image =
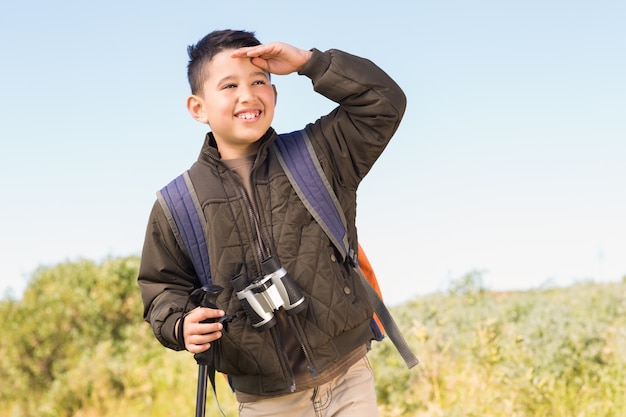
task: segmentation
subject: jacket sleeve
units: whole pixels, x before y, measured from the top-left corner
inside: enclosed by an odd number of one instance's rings
[[[199,285],[192,265],[176,241],[165,216],[158,202],[156,202],[150,215],[142,252],[138,280],[144,306],[144,319],[149,322],[157,339],[166,347],[176,350],[180,350],[174,332],[175,324],[188,300],[189,294]],[[196,307],[190,303],[188,309]]]
[[[308,76],[312,81],[314,90],[339,104],[332,112],[307,127],[307,131],[331,162],[338,165],[332,170],[342,176],[339,180],[347,187],[355,189],[383,151],[398,127],[406,107],[406,98],[400,87],[381,69],[370,61],[338,50],[323,52],[313,49],[313,56],[298,74]]]

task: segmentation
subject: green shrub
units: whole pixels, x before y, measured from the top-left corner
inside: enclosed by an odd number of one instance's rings
[[[498,417],[614,417],[626,415],[626,281],[612,284],[579,284],[571,287],[495,294],[483,287],[480,272],[471,272],[453,284],[448,292],[421,297],[392,310],[410,345],[415,349],[421,364],[409,371],[389,340],[374,344],[369,358],[376,374],[376,387],[381,416]],[[135,257],[108,259],[99,264],[83,259],[37,270],[22,300],[6,299],[0,302],[0,352],[0,415],[10,417],[88,417],[193,415],[198,368],[191,354],[164,349],[154,337],[149,326],[141,320],[142,306],[136,279],[139,260]],[[236,416],[237,404],[224,379],[217,377],[219,401],[227,415]],[[208,416],[219,412],[210,391],[207,400]]]

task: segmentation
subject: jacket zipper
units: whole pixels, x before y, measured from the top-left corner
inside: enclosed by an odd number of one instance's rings
[[[252,239],[257,250],[257,269],[262,272],[261,264],[263,260],[269,256],[268,250],[264,248],[264,243],[261,234],[261,225],[260,219],[254,205],[248,195],[244,187],[240,184],[237,184],[246,207],[252,227]],[[295,376],[293,370],[290,365],[286,352],[282,348],[282,344],[280,338],[280,331],[276,328],[269,329],[274,342],[274,344],[277,348],[277,353],[279,361],[286,375],[288,375],[290,381],[289,386],[289,391],[294,392],[296,388]],[[251,172],[250,184],[251,191],[254,195],[253,177]],[[300,343],[301,339],[301,335],[297,333],[297,337]],[[308,363],[308,354],[304,353],[306,357]]]
[[[241,194],[242,194],[245,206],[248,213],[249,219],[252,226],[251,235],[251,239],[254,243],[256,247],[257,251],[257,269],[261,272],[261,264],[264,258],[265,259],[267,254],[264,253],[263,243],[262,239],[260,235],[260,221],[258,217],[257,213],[251,201],[250,200],[244,187],[240,185],[238,185]]]
[[[290,381],[289,388],[290,392],[295,392],[296,388],[295,376],[293,370],[289,364],[289,360],[285,351],[281,348],[282,344],[280,337],[280,331],[276,327],[269,329],[274,341],[275,346],[277,346],[279,360],[285,372],[288,376]]]
[[[288,315],[288,321],[296,336],[301,349],[305,357],[307,364],[307,368],[309,372],[314,378],[318,376],[317,368],[313,364],[313,362],[309,351],[306,347],[305,343],[299,328],[296,325],[294,318]]]
[[[260,218],[253,202],[255,192],[253,178],[253,172],[257,166],[258,158],[258,154],[250,174],[250,185],[253,201],[248,195],[245,189],[236,176],[234,179],[241,194],[252,226],[251,237],[251,241],[255,244],[257,251],[257,269],[262,272],[261,263],[269,255],[268,250],[264,247],[264,243],[261,234],[261,223]],[[281,348],[282,344],[279,335],[279,330],[273,327],[270,331],[275,345],[279,351],[277,354],[282,367],[285,372],[289,377],[290,381],[289,388],[290,392],[294,392],[296,388],[295,377],[287,356],[285,351]],[[307,369],[314,378],[318,375],[317,370],[312,361],[311,355],[305,344],[300,330],[296,325],[293,318],[287,315],[290,325],[294,331],[298,342],[307,362]]]

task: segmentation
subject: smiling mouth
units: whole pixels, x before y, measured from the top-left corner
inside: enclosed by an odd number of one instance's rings
[[[256,118],[260,116],[261,112],[259,111],[255,111],[253,112],[243,112],[236,115],[236,116],[238,119],[247,120],[251,120]]]

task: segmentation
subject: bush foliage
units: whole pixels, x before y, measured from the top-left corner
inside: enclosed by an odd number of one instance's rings
[[[422,363],[408,371],[389,340],[374,344],[370,357],[376,374],[380,416],[508,416],[569,417],[626,416],[626,283],[602,284],[580,284],[570,287],[507,293],[493,293],[481,287],[480,272],[472,272],[451,285],[449,292],[429,295],[392,309],[395,317]],[[38,269],[21,300],[0,300],[0,380],[0,415],[10,417],[85,417],[194,415],[197,366],[190,354],[166,350],[154,338],[148,325],[142,321],[142,306],[136,279],[139,261],[136,257],[110,258],[99,264],[86,259]],[[236,403],[224,380],[218,377],[218,399],[227,416],[236,416]],[[207,415],[219,413],[210,390],[207,400]]]

